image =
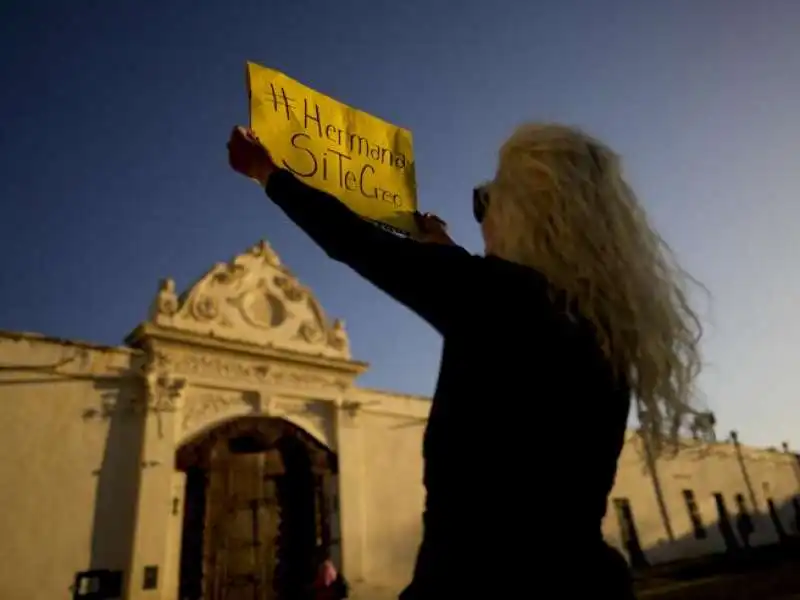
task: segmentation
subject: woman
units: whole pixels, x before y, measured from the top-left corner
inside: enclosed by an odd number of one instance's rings
[[[443,335],[444,346],[439,378],[424,439],[426,503],[423,517],[424,531],[412,581],[400,597],[411,600],[465,595],[491,597],[526,594],[541,587],[544,598],[584,594],[609,598],[633,598],[625,560],[603,542],[601,526],[623,442],[632,396],[646,434],[656,451],[673,438],[690,407],[693,382],[698,370],[699,322],[685,300],[685,274],[671,261],[669,248],[651,228],[620,171],[619,158],[607,147],[577,130],[561,126],[532,124],[519,128],[501,148],[495,180],[475,191],[472,208],[485,240],[485,256],[473,256],[448,241],[441,220],[420,216],[420,229],[434,244],[396,237],[363,220],[331,196],[312,189],[273,164],[268,153],[251,132],[236,127],[228,144],[230,165],[237,171],[262,183],[269,197],[334,260],[341,261],[416,313]]]

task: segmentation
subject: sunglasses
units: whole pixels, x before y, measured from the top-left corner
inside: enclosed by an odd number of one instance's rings
[[[488,186],[484,184],[473,189],[473,214],[476,221],[480,224],[484,221],[490,198],[489,193]]]

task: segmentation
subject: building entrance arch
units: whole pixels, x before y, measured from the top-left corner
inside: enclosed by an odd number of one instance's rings
[[[283,419],[260,416],[244,416],[222,422],[194,437],[179,447],[176,453],[176,468],[186,473],[178,597],[183,600],[276,600],[303,596],[313,582],[320,552],[336,553],[338,527],[336,510],[337,466],[336,455],[301,428]]]

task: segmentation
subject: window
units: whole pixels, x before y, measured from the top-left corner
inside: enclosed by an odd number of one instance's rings
[[[682,494],[684,499],[692,526],[695,539],[705,539],[707,536],[706,532],[694,494],[692,490],[683,490]]]
[[[633,539],[637,538],[632,510],[629,502],[627,498],[614,498],[613,502],[620,527],[623,544],[628,544]]]
[[[614,498],[613,503],[620,527],[621,539],[623,545],[627,551],[632,567],[635,569],[647,566],[648,562],[640,543],[630,502],[627,498]]]

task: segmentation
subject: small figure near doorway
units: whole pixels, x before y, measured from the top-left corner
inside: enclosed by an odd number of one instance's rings
[[[749,512],[743,494],[736,494],[737,512],[736,525],[743,547],[747,549],[751,548],[750,538],[754,531],[754,526],[752,518]]]
[[[342,600],[348,597],[348,586],[343,576],[337,570],[328,554],[321,550],[318,555],[318,567],[316,577],[313,586],[313,592],[312,596],[313,600]]]

